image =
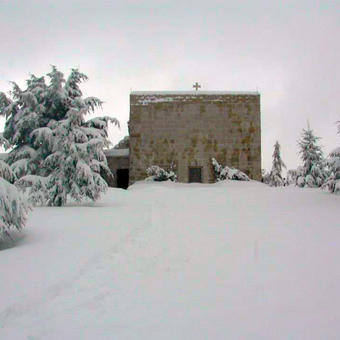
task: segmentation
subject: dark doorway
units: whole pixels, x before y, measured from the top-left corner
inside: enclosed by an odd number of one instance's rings
[[[118,169],[117,172],[117,187],[120,188],[126,189],[128,188],[129,180],[129,169]]]
[[[202,167],[189,167],[189,183],[201,183],[202,181]]]

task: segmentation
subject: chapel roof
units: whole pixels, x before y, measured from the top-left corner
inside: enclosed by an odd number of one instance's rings
[[[140,96],[153,95],[167,95],[165,96],[172,95],[224,95],[259,95],[259,92],[255,91],[133,91],[129,94],[134,95]]]

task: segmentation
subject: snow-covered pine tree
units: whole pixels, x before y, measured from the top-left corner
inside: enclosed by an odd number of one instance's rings
[[[40,169],[36,149],[32,147],[31,136],[32,131],[41,126],[41,118],[45,109],[43,104],[46,85],[43,78],[38,78],[31,74],[31,78],[26,81],[27,88],[23,91],[16,83],[12,82],[13,88],[8,98],[4,93],[0,93],[0,113],[6,117],[6,122],[4,132],[4,136],[13,147],[6,161],[11,165],[13,170],[18,178],[28,173],[33,173]]]
[[[324,162],[322,148],[318,145],[318,141],[320,138],[315,136],[312,130],[308,126],[307,130],[303,129],[302,136],[298,142],[298,146],[300,147],[299,153],[303,163],[302,168],[298,169],[298,174],[296,180],[296,184],[300,187],[320,187],[324,182],[327,176],[324,166]]]
[[[266,184],[269,184],[269,178],[270,174],[268,171],[267,173],[265,169],[262,169],[261,172],[262,178],[262,182]]]
[[[4,160],[0,159],[0,177],[9,182],[13,184],[16,179],[16,177],[11,168]],[[9,147],[9,142],[4,138],[2,133],[0,133],[0,146],[4,146],[5,148],[5,149]]]
[[[44,166],[51,171],[46,183],[46,188],[48,192],[48,205],[60,206],[65,204],[67,199],[67,195],[78,202],[86,198],[93,200],[97,200],[102,192],[106,192],[107,184],[100,174],[101,169],[110,174],[106,158],[103,151],[104,146],[108,146],[108,141],[106,137],[108,122],[110,121],[118,125],[118,121],[112,118],[106,117],[100,119],[96,118],[85,123],[84,116],[88,110],[87,103],[85,108],[77,109],[74,108],[70,109],[65,120],[58,122],[56,126],[52,127],[50,140],[53,144],[52,154],[45,159]]]
[[[329,154],[327,161],[326,159],[326,162],[330,169],[330,175],[325,182],[323,186],[323,188],[327,188],[331,193],[335,193],[340,194],[340,147],[339,147],[335,149]]]
[[[15,228],[21,230],[25,223],[28,211],[30,208],[26,200],[23,196],[11,182],[15,181],[15,176],[10,167],[4,161],[0,160],[0,239],[6,237],[4,236],[9,236],[9,232],[11,228]],[[0,134],[0,146],[8,143]]]
[[[58,92],[64,91],[64,99],[61,103],[58,98],[59,111],[61,107],[65,113],[65,118],[58,121],[50,121],[47,128],[38,129],[33,132],[35,140],[48,146],[52,153],[43,161],[43,166],[49,174],[46,183],[48,198],[47,204],[59,206],[66,204],[68,195],[77,202],[87,198],[94,200],[98,199],[101,193],[107,189],[107,184],[99,173],[103,171],[110,174],[103,148],[109,146],[108,135],[107,131],[109,122],[119,126],[117,119],[109,117],[97,117],[85,122],[85,115],[93,113],[96,108],[101,107],[102,102],[94,97],[82,98],[82,93],[79,87],[79,83],[87,79],[85,75],[73,69],[63,88],[58,90]]]
[[[100,192],[105,190],[107,185],[100,175],[101,170],[110,173],[105,156],[103,152],[103,147],[108,146],[107,129],[109,122],[119,125],[117,120],[109,117],[95,118],[86,122],[84,116],[89,113],[93,113],[96,108],[101,107],[102,102],[98,98],[92,97],[84,98],[79,86],[82,81],[87,80],[87,76],[73,68],[66,81],[63,75],[54,65],[51,72],[46,75],[51,79],[47,86],[42,79],[32,76],[25,91],[15,87],[16,93],[12,101],[2,93],[0,107],[2,111],[8,118],[5,131],[11,137],[10,141],[15,147],[15,154],[9,156],[9,161],[20,181],[20,187],[28,187],[34,204],[46,196],[50,205],[62,205],[66,203],[67,195],[78,201],[86,197],[94,200],[98,198]],[[32,115],[35,115],[35,125],[23,133],[24,139],[23,144],[11,136],[16,136],[18,127],[15,122],[23,120],[24,114],[18,115],[18,111],[24,111],[30,117],[25,120],[31,122]],[[38,191],[46,188],[46,193],[38,196]],[[25,101],[26,96],[26,92],[30,92],[30,101]]]
[[[282,160],[280,153],[280,145],[278,141],[275,142],[273,156],[272,168],[270,172],[268,180],[268,184],[271,186],[275,186],[275,187],[284,185],[284,181],[282,177],[282,167],[286,167],[283,161]]]
[[[340,147],[337,147],[330,153],[326,161],[327,164],[330,170],[330,174],[323,186],[323,188],[327,188],[331,193],[335,193],[340,194]],[[338,133],[340,136],[340,121],[336,123],[338,124]]]
[[[298,170],[296,169],[289,169],[287,172],[287,185],[288,185],[294,184],[295,186],[297,175],[298,177]]]

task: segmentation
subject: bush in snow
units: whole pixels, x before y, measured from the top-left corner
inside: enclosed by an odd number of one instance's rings
[[[273,159],[272,168],[270,172],[269,176],[267,180],[269,185],[277,187],[278,186],[282,186],[286,183],[284,183],[284,179],[282,177],[282,167],[286,167],[281,158],[280,151],[280,145],[277,140],[274,146]]]
[[[329,192],[334,193],[340,194],[340,147],[338,147],[331,152],[326,162],[330,169],[330,175],[327,179],[323,186],[323,188],[325,188],[329,190]]]
[[[11,183],[14,183],[16,179],[16,177],[13,172],[11,168],[8,164],[1,160],[0,161],[0,177]]]
[[[265,169],[263,169],[261,170],[262,178],[262,182],[266,184],[269,184],[269,180],[270,174],[268,171],[267,173]]]
[[[10,167],[4,162],[0,160],[0,239],[7,235],[9,237],[9,232],[11,228],[15,228],[21,230],[25,223],[27,214],[29,209],[29,206],[26,201],[22,194],[18,191],[16,187],[8,182],[13,182],[15,180],[15,176]],[[7,143],[2,136],[0,136],[0,145]]]
[[[170,168],[168,171],[156,165],[152,165],[152,166],[146,169],[146,173],[155,181],[165,181],[169,180],[174,182],[177,180],[177,176],[174,171],[174,166],[173,163],[170,167]]]
[[[45,177],[33,175],[25,175],[15,182],[16,186],[24,192],[27,192],[30,201],[34,206],[41,205],[45,205],[48,200],[48,191],[46,185],[48,178],[49,177]]]
[[[66,203],[68,195],[78,201],[87,198],[95,201],[108,186],[100,174],[102,172],[111,174],[102,148],[109,146],[107,130],[109,121],[119,126],[117,119],[108,117],[96,118],[85,121],[85,115],[92,113],[103,104],[98,98],[92,97],[84,98],[78,84],[87,80],[87,76],[73,68],[68,78],[65,80],[63,74],[53,67],[51,72],[47,75],[50,79],[49,85],[45,83],[44,77],[39,78],[32,76],[27,82],[26,90],[21,90],[18,85],[14,84],[11,98],[0,92],[0,112],[7,117],[4,134],[14,149],[9,153],[8,161],[17,177],[24,180],[19,182],[19,186],[27,188],[32,201],[36,204],[46,198],[46,204],[59,206]],[[45,191],[38,195],[38,190]]]
[[[298,176],[298,171],[295,169],[289,169],[287,172],[287,181],[286,181],[288,185],[292,184],[296,184],[297,174]]]
[[[228,179],[231,180],[249,181],[250,180],[248,176],[246,174],[239,170],[234,168],[231,168],[227,166],[223,167],[223,166],[219,164],[215,158],[212,158],[212,163],[214,170],[216,181],[220,181]]]
[[[327,164],[330,170],[330,175],[327,180],[324,184],[323,188],[327,188],[331,193],[335,193],[340,194],[340,147],[338,147],[332,151],[329,155],[326,161]],[[338,134],[340,134],[340,121],[336,123],[338,123]]]
[[[16,187],[0,177],[0,238],[3,238],[5,236],[9,236],[9,232],[11,228],[15,228],[21,230],[25,223],[27,214],[30,208],[26,200]]]
[[[328,178],[323,187],[324,188],[326,188],[332,193],[340,194],[340,147],[334,149],[329,155],[326,161],[327,164],[330,170],[330,174]],[[340,134],[340,121],[336,123],[338,123],[338,134]]]
[[[323,158],[323,154],[321,148],[317,143],[320,138],[315,136],[312,130],[308,126],[307,130],[303,130],[302,136],[298,144],[300,148],[299,152],[303,165],[297,169],[296,185],[300,187],[319,187],[323,184],[327,177],[327,173],[325,169],[325,166]]]

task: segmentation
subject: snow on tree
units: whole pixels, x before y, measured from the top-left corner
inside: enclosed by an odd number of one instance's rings
[[[87,76],[76,69],[72,69],[69,76],[66,80],[63,74],[53,66],[51,72],[46,75],[50,78],[49,84],[45,84],[44,78],[31,77],[27,82],[27,89],[22,90],[14,83],[11,99],[2,94],[0,96],[0,113],[6,114],[5,136],[14,147],[13,151],[9,154],[8,161],[19,179],[24,178],[19,183],[19,187],[27,189],[32,200],[36,204],[47,197],[47,205],[62,205],[66,203],[68,194],[74,200],[79,201],[85,198],[96,200],[108,186],[100,174],[101,171],[111,174],[102,148],[109,146],[107,129],[110,122],[120,126],[116,118],[106,117],[98,117],[85,121],[85,115],[91,114],[102,105],[102,101],[95,97],[84,98],[79,84],[87,79]],[[38,190],[47,191],[38,195]]]
[[[16,179],[16,177],[12,170],[10,166],[2,160],[0,160],[0,177],[13,184]]]
[[[327,177],[327,174],[325,170],[325,166],[323,157],[323,153],[321,147],[317,143],[320,138],[315,136],[312,130],[308,126],[307,130],[303,129],[302,136],[298,143],[300,149],[299,153],[303,164],[301,168],[298,168],[298,172],[296,180],[296,184],[300,187],[319,187],[323,184]]]
[[[50,122],[47,128],[42,129],[38,129],[33,133],[36,140],[50,146],[51,154],[47,156],[43,163],[44,168],[48,170],[49,175],[45,183],[47,194],[47,205],[60,206],[66,203],[68,194],[73,199],[78,202],[87,198],[93,200],[97,200],[102,192],[106,192],[107,184],[100,174],[101,170],[111,175],[110,170],[107,165],[107,161],[103,151],[103,147],[108,147],[110,143],[107,138],[108,134],[107,130],[109,121],[119,126],[118,120],[107,116],[105,117],[97,117],[85,122],[85,115],[93,112],[96,108],[101,106],[102,102],[95,97],[91,97],[83,99],[78,83],[87,77],[73,69],[71,74],[65,85],[65,91],[71,100],[66,101],[67,109],[65,119],[58,121]]]
[[[327,164],[330,170],[330,174],[323,186],[323,188],[327,188],[331,193],[335,193],[340,194],[340,147],[338,147],[332,151],[329,155],[326,161]],[[338,134],[340,134],[340,121],[337,122],[338,126]]]
[[[11,168],[6,162],[0,159],[0,177],[13,184],[16,178],[16,177]],[[0,133],[0,146],[3,146],[8,149],[9,145],[8,141],[4,138],[2,133]]]
[[[10,145],[8,141],[4,138],[3,133],[0,133],[0,146],[2,146],[6,149],[10,148]]]
[[[169,170],[166,170],[156,165],[153,165],[146,169],[146,173],[148,174],[149,178],[153,179],[155,181],[165,181],[169,180],[174,182],[177,180],[177,176],[175,173],[173,164],[171,164]]]
[[[65,204],[67,199],[67,195],[78,202],[86,198],[96,200],[101,196],[99,195],[107,189],[107,184],[100,174],[101,169],[110,175],[110,170],[107,165],[107,161],[103,151],[104,146],[108,146],[107,133],[107,126],[109,121],[118,124],[117,120],[105,117],[100,120],[90,121],[84,124],[84,116],[88,110],[86,104],[83,108],[75,109],[70,109],[66,119],[57,123],[52,129],[53,153],[45,159],[44,166],[50,170],[50,174],[47,179],[46,186],[48,193],[48,204],[60,206]]]
[[[30,208],[25,198],[24,197],[13,184],[9,183],[15,181],[15,176],[8,164],[1,160],[0,161],[0,239],[6,237],[4,236],[9,236],[9,232],[11,228],[15,228],[21,230],[26,222],[26,218],[28,211]],[[8,142],[0,134],[0,145],[6,144]]]
[[[282,186],[285,184],[283,179],[282,176],[282,167],[286,167],[284,163],[281,158],[280,151],[280,145],[278,141],[275,142],[273,156],[272,168],[269,175],[268,181],[268,185],[277,187],[278,186]]]
[[[129,136],[125,136],[123,139],[118,142],[119,143],[114,146],[114,149],[128,149],[130,144],[129,143],[130,139]]]
[[[0,239],[5,236],[9,236],[9,232],[11,228],[15,228],[21,230],[25,224],[26,220],[27,214],[30,208],[22,194],[18,190],[14,185],[8,182],[0,176]]]
[[[34,171],[39,168],[39,163],[36,158],[37,154],[35,150],[31,147],[31,132],[40,126],[41,122],[41,118],[45,110],[43,103],[46,86],[43,78],[38,78],[33,75],[27,81],[27,88],[23,91],[16,83],[12,83],[13,87],[11,93],[11,98],[7,97],[4,93],[0,93],[0,113],[6,117],[6,123],[3,135],[14,148],[10,153],[6,161],[10,164],[20,161],[16,166],[16,173],[21,176]]]
[[[298,174],[298,170],[296,169],[289,169],[287,172],[287,183],[288,185],[295,184],[296,184],[296,182]]]
[[[335,193],[340,194],[340,147],[339,147],[335,149],[330,153],[326,162],[330,169],[330,175],[325,182],[323,186],[323,188],[327,188],[331,193]]]
[[[227,166],[224,167],[218,163],[218,161],[214,158],[212,158],[212,163],[214,170],[216,181],[220,181],[228,179],[231,180],[249,181],[250,179],[249,178],[246,174],[239,170],[235,168],[231,168]]]
[[[264,169],[262,169],[261,172],[262,178],[262,182],[266,184],[269,184],[269,179],[270,173],[268,172]]]
[[[49,177],[45,177],[34,175],[25,175],[16,181],[15,186],[24,192],[28,191],[29,200],[34,206],[47,204],[48,196],[48,192],[46,187],[46,183]]]

